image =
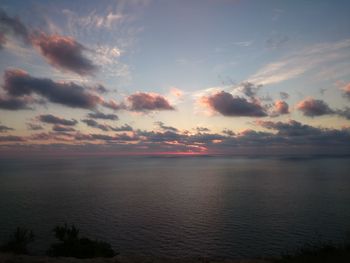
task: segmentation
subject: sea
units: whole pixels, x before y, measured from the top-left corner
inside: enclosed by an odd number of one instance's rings
[[[350,156],[254,156],[106,156],[102,157],[82,156],[60,157],[22,157],[0,158],[0,241],[5,242],[18,226],[33,230],[36,239],[30,247],[34,254],[43,254],[55,240],[53,229],[58,224],[73,224],[80,229],[80,235],[109,242],[116,251],[123,255],[178,257],[247,258],[282,255],[294,251],[308,244],[320,244],[324,242],[340,243],[349,238],[350,228]]]

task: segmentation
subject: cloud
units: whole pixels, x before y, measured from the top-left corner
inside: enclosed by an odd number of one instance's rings
[[[6,41],[7,41],[4,33],[2,32],[0,32],[0,51],[6,43]]]
[[[57,131],[49,132],[45,132],[34,134],[28,137],[27,140],[36,141],[48,141],[52,143],[53,144],[59,144],[63,142],[66,143],[72,143],[72,142],[74,138],[74,134],[70,132],[75,130],[71,127],[60,127],[54,124],[53,128],[57,129]]]
[[[195,130],[199,133],[205,132],[209,132],[211,130],[205,127],[196,127],[196,129]]]
[[[273,109],[272,114],[270,114],[271,117],[275,117],[286,114],[289,114],[289,106],[286,102],[281,100],[276,100],[273,106]]]
[[[302,111],[304,115],[310,117],[321,116],[330,114],[334,114],[334,110],[333,110],[329,107],[327,103],[326,103],[322,100],[318,100],[311,98],[302,101],[298,103],[297,108],[298,110]]]
[[[164,125],[164,123],[160,121],[154,123],[161,129],[165,131],[179,132],[178,131],[178,129],[174,127]]]
[[[55,115],[48,114],[46,115],[42,115],[38,116],[38,120],[42,121],[41,122],[58,125],[69,126],[74,126],[78,123],[76,120],[72,119],[70,120],[54,116]]]
[[[71,132],[75,131],[75,129],[71,127],[63,126],[65,125],[55,124],[52,128],[53,131],[58,132]]]
[[[175,87],[171,87],[173,88],[170,88],[170,94],[175,97],[178,98],[179,98],[183,97],[184,93],[185,92]]]
[[[71,37],[67,37],[58,35],[47,35],[41,32],[33,36],[33,44],[38,47],[41,53],[47,60],[50,64],[59,69],[65,71],[70,71],[78,74],[82,76],[89,75],[93,75],[97,70],[97,66],[93,64],[93,62],[85,56],[85,52],[89,50],[84,46]]]
[[[81,121],[83,122],[87,125],[91,127],[99,129],[105,131],[109,131],[110,127],[111,126],[100,124],[96,121],[92,119],[85,119]]]
[[[242,88],[241,89],[242,93],[248,97],[249,98],[256,98],[257,93],[262,86],[263,85],[255,85],[254,83],[248,82],[243,82],[238,85]]]
[[[306,149],[308,150],[313,149],[313,153],[321,153],[318,151],[322,151],[326,153],[337,151],[342,151],[349,152],[350,148],[350,128],[336,129],[331,129],[318,127],[314,127],[309,125],[303,124],[294,120],[290,120],[289,122],[281,122],[261,121],[257,123],[266,128],[277,131],[277,134],[270,136],[270,140],[261,140],[262,143],[273,145],[274,144],[286,149],[283,151],[289,152],[294,149]]]
[[[230,136],[235,136],[235,134],[232,130],[228,129],[225,129],[221,132],[224,134]]]
[[[87,29],[95,29],[100,30],[104,28],[109,30],[111,29],[113,25],[123,22],[127,17],[125,15],[120,12],[113,12],[109,11],[108,13],[102,14],[98,14],[95,10],[91,12],[85,16],[80,16],[72,11],[68,9],[64,9],[63,12],[68,18],[70,20],[70,24],[74,23],[76,27]]]
[[[280,97],[283,101],[284,100],[288,99],[290,95],[286,92],[280,92],[279,95],[280,93]]]
[[[16,98],[8,96],[4,96],[0,95],[0,109],[11,110],[26,110],[31,109],[28,104],[33,100],[28,100],[28,98]]]
[[[336,110],[336,114],[341,117],[343,117],[349,120],[350,120],[350,107],[345,107],[344,109],[338,110],[340,109]]]
[[[25,25],[17,18],[13,18],[7,15],[5,11],[1,9],[0,10],[0,32],[2,33],[0,39],[2,39],[0,45],[5,43],[6,41],[6,34],[11,34],[17,37],[20,37],[26,44],[30,43],[30,38],[29,33]]]
[[[133,129],[130,125],[126,124],[124,125],[123,125],[119,127],[110,127],[110,129],[117,132],[126,131],[133,131]]]
[[[256,123],[261,126],[265,128],[278,131],[278,135],[291,137],[298,136],[311,136],[320,134],[322,130],[318,128],[312,127],[313,126],[303,124],[294,120],[291,120],[287,122],[283,122],[261,121],[257,121]]]
[[[122,103],[118,103],[114,100],[105,101],[105,100],[100,104],[103,106],[107,108],[109,108],[116,111],[119,110],[126,109],[126,106]]]
[[[268,130],[266,131],[245,130],[237,133],[229,130],[224,130],[222,134],[197,132],[197,133],[166,131],[146,131],[142,130],[130,131],[126,133],[120,133],[112,135],[108,134],[86,134],[79,132],[69,131],[42,133],[37,134],[27,137],[19,137],[15,138],[5,137],[0,137],[0,141],[6,141],[8,144],[20,141],[26,141],[27,148],[26,153],[30,150],[32,141],[35,141],[31,149],[37,149],[37,147],[49,147],[45,150],[53,150],[58,145],[64,145],[62,153],[66,154],[69,151],[78,147],[84,151],[94,154],[100,149],[115,154],[123,153],[128,154],[133,153],[138,154],[167,153],[186,152],[211,154],[220,153],[238,154],[247,153],[255,154],[264,153],[274,154],[287,153],[301,153],[305,154],[314,153],[333,153],[337,154],[342,153],[350,153],[350,128],[336,129],[315,127],[292,120],[285,122],[262,121],[258,120],[256,124]],[[7,152],[8,148],[4,148],[0,143],[0,152]],[[23,151],[23,148],[15,148],[19,151]],[[45,141],[45,145],[38,142],[39,141]]]
[[[109,12],[106,16],[92,15],[82,18],[82,23],[86,23],[87,26],[92,25],[93,25],[98,28],[102,27],[111,28],[111,27],[113,24],[123,20],[125,15],[118,13]]]
[[[41,125],[33,123],[28,123],[26,124],[28,129],[33,131],[42,130],[43,130],[43,127]]]
[[[240,97],[235,97],[231,94],[225,91],[221,91],[201,98],[201,103],[208,107],[212,110],[221,114],[225,116],[234,116],[241,117],[239,116],[252,117],[262,117],[267,116],[265,109],[256,101],[251,102],[244,98]]]
[[[261,84],[265,85],[272,84],[276,84],[299,76],[307,72],[323,65],[327,65],[327,68],[333,67],[337,67],[340,59],[344,59],[349,57],[350,39],[344,39],[344,40],[336,42],[316,44],[294,52],[291,54],[281,59],[268,64],[263,67],[250,77],[247,81],[257,84]]]
[[[130,110],[140,112],[154,111],[169,110],[175,110],[175,108],[171,105],[170,104],[166,98],[158,94],[153,93],[149,93],[139,92],[134,94],[133,94],[128,97],[127,100],[130,104]]]
[[[182,137],[182,135],[176,132],[172,131],[166,131],[162,132],[154,131],[147,131],[137,130],[137,135],[144,141],[156,143],[167,142],[181,141]]]
[[[87,126],[102,130],[102,131],[106,131],[125,132],[133,131],[133,128],[127,124],[122,125],[124,126],[114,127],[109,125],[103,124],[101,124],[96,121],[92,119],[85,119],[81,121],[84,122]]]
[[[76,133],[74,137],[76,140],[81,141],[104,141],[108,143],[114,142],[118,142],[124,144],[124,142],[134,141],[138,139],[138,138],[132,135],[132,136],[125,134],[117,134],[113,136],[109,135],[101,134],[88,134]]]
[[[24,142],[25,140],[25,138],[18,136],[8,135],[6,136],[0,136],[0,142]]]
[[[108,92],[108,91],[105,87],[101,85],[97,85],[96,87],[92,87],[91,90],[98,93],[103,94]]]
[[[3,125],[0,124],[0,133],[4,133],[9,131],[14,130],[13,128]]]
[[[343,88],[343,92],[345,93],[343,93],[345,97],[349,99],[350,101],[350,83],[349,83]]]
[[[6,43],[6,35],[11,34],[21,38],[24,43],[37,47],[40,52],[48,62],[51,65],[63,71],[67,71],[82,75],[80,76],[92,75],[97,72],[98,67],[94,64],[92,60],[87,57],[86,53],[91,51],[72,37],[64,36],[56,34],[52,35],[49,35],[43,32],[33,31],[30,32],[26,26],[17,18],[13,18],[7,15],[4,11],[0,9],[0,48]],[[116,17],[111,15],[109,21]]]
[[[93,119],[97,119],[112,120],[117,120],[119,119],[117,115],[113,114],[107,114],[100,112],[95,112],[91,113],[88,113],[88,117]]]
[[[10,69],[5,71],[4,76],[4,83],[3,88],[12,98],[8,101],[0,101],[0,105],[3,104],[3,107],[14,107],[14,109],[23,108],[25,105],[18,103],[21,102],[13,97],[21,97],[35,93],[47,99],[52,102],[75,108],[80,108],[93,109],[103,100],[97,95],[87,92],[84,87],[72,82],[64,82],[66,83],[54,82],[53,80],[45,78],[38,78],[30,76],[27,72],[19,69]]]
[[[69,71],[83,76],[90,75],[94,75],[98,69],[98,66],[94,64],[92,60],[87,57],[86,53],[91,51],[72,37],[64,36],[56,34],[52,35],[49,35],[43,32],[33,31],[30,32],[26,26],[17,18],[13,18],[7,15],[4,11],[0,9],[0,49],[7,41],[6,35],[11,34],[21,38],[23,42],[36,47],[46,60],[53,66],[63,71]],[[111,16],[109,20],[116,16]]]

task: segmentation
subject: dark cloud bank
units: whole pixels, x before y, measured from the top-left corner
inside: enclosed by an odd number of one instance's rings
[[[72,82],[62,83],[53,81],[53,80],[45,78],[38,78],[30,76],[27,72],[19,69],[10,69],[5,71],[4,76],[4,83],[2,87],[7,94],[0,97],[0,108],[11,110],[28,109],[30,103],[35,102],[30,96],[33,95],[38,95],[46,99],[51,102],[61,104],[69,107],[78,108],[92,109],[102,102],[102,98],[92,93],[88,92],[86,88]]]
[[[117,154],[123,153],[127,154],[132,153],[147,153],[188,151],[209,154],[290,154],[297,153],[350,154],[350,128],[336,129],[330,129],[318,127],[314,127],[292,120],[287,122],[257,121],[255,124],[266,131],[247,130],[237,133],[227,130],[221,134],[206,132],[198,132],[194,134],[167,129],[160,131],[154,131],[132,130],[130,126],[126,126],[118,131],[114,134],[83,133],[74,131],[71,126],[61,126],[61,128],[56,127],[51,133],[43,133],[30,137],[16,137],[2,136],[0,139],[3,144],[0,149],[4,149],[6,143],[11,144],[18,143],[26,141],[21,147],[31,148],[30,143],[34,138],[38,141],[58,140],[58,142],[49,146],[39,146],[54,151],[58,145],[66,141],[65,148],[66,151],[77,151],[93,154],[90,149],[101,150]],[[99,123],[93,123],[92,126],[96,126],[100,130]],[[113,132],[112,127],[108,127],[109,133]]]

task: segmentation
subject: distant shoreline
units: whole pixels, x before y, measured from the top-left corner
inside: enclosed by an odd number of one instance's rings
[[[4,160],[21,159],[25,160],[56,159],[85,158],[152,158],[187,158],[191,157],[196,158],[234,158],[257,159],[279,159],[284,160],[295,159],[306,160],[310,159],[333,158],[350,158],[350,153],[338,154],[317,153],[311,154],[297,154],[299,153],[291,154],[272,154],[274,153],[268,154],[222,154],[218,153],[208,154],[143,154],[128,155],[112,153],[93,153],[61,154],[35,154],[29,155],[19,154],[14,155],[10,154],[3,155],[2,156],[0,152],[0,160]]]

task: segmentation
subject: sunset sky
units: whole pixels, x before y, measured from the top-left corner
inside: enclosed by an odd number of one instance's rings
[[[134,0],[96,1],[31,1],[1,0],[0,9],[0,154],[63,153],[104,154],[179,154],[350,153],[350,1],[262,1],[224,0],[178,1]]]

